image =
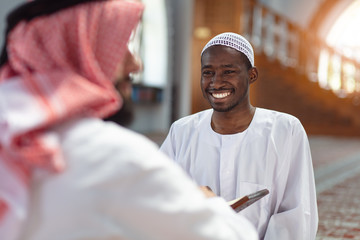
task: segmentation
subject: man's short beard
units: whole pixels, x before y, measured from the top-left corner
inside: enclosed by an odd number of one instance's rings
[[[121,109],[120,109],[111,116],[103,120],[107,121],[111,121],[123,126],[129,126],[132,122],[134,118],[134,110],[133,103],[131,99],[124,99],[123,102]]]
[[[225,108],[219,108],[215,106],[213,106],[211,107],[215,110],[213,111],[222,112],[228,112],[235,108],[237,105],[238,104],[234,104],[234,105],[229,106]]]

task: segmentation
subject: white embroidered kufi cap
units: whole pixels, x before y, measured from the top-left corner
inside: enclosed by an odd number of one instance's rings
[[[210,47],[216,45],[221,45],[230,47],[244,54],[249,60],[253,68],[254,66],[254,52],[252,47],[250,43],[242,36],[238,34],[230,32],[226,32],[218,35],[213,38],[206,44],[201,53],[201,56],[205,50]]]

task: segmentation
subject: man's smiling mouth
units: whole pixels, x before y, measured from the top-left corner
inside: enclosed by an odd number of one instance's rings
[[[222,93],[211,93],[212,96],[217,99],[221,99],[226,97],[230,95],[232,93],[230,92],[224,92]]]

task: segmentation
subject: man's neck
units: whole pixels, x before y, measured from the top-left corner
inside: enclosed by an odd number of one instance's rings
[[[212,117],[211,122],[211,126],[214,131],[220,134],[235,134],[241,132],[242,132],[248,128],[252,120],[255,113],[256,108],[250,105],[249,106],[248,108],[236,111],[222,112],[220,112],[214,111]]]

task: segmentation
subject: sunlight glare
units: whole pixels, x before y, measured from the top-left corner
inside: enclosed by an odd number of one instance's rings
[[[344,11],[335,23],[329,33],[326,40],[329,45],[332,46],[346,56],[350,58],[356,59],[360,62],[360,31],[358,31],[360,24],[360,0],[356,0]]]

